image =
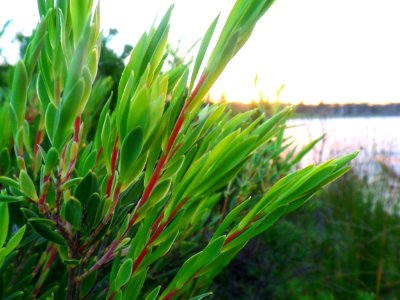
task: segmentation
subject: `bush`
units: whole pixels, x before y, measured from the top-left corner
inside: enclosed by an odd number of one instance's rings
[[[95,81],[101,45],[99,30],[99,7],[92,9],[93,1],[85,0],[56,1],[40,0],[38,4],[41,20],[27,47],[24,58],[15,65],[9,103],[9,121],[13,143],[1,152],[4,160],[1,178],[0,209],[0,294],[2,298],[39,299],[134,299],[139,297],[167,299],[178,297],[200,299],[206,296],[213,279],[251,239],[266,230],[283,215],[299,207],[324,186],[348,171],[346,164],[354,158],[355,154],[332,160],[318,166],[310,166],[282,178],[255,201],[243,199],[222,216],[219,222],[208,228],[207,242],[201,252],[187,246],[207,226],[211,210],[220,201],[223,188],[232,181],[255,152],[268,146],[279,145],[280,133],[293,109],[287,108],[268,118],[262,116],[252,119],[253,112],[246,112],[230,118],[225,105],[203,106],[203,99],[226,66],[248,39],[257,22],[273,3],[269,0],[237,1],[203,70],[199,72],[218,19],[211,24],[201,43],[199,51],[189,77],[189,66],[184,64],[163,70],[172,6],[166,13],[157,27],[153,27],[139,39],[121,76],[118,87],[117,102],[111,105],[111,96],[105,101],[107,88],[97,90]],[[188,248],[174,264],[180,266],[170,274],[167,282],[150,280],[156,270],[170,267],[165,256]],[[285,149],[272,147],[277,156]],[[93,122],[93,115],[100,114],[97,122]]]

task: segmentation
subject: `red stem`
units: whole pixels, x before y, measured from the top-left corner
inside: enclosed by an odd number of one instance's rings
[[[225,242],[224,242],[223,246],[225,246],[231,242],[235,239],[241,234],[248,229],[251,225],[253,223],[258,220],[263,216],[259,214],[259,215],[254,216],[247,225],[243,228],[239,230],[234,232],[226,238]]]
[[[100,147],[97,154],[96,159],[96,163],[98,161],[103,151],[103,147]]]
[[[78,143],[79,139],[80,126],[81,122],[81,118],[79,115],[75,120],[74,128],[75,130],[74,141]]]
[[[114,193],[114,197],[112,205],[104,220],[89,237],[86,241],[79,249],[82,252],[93,240],[102,230],[108,223],[111,219],[113,215],[119,199],[121,188],[120,184],[115,189]]]
[[[111,175],[108,180],[106,193],[106,197],[109,197],[111,194],[112,186],[114,181],[116,164],[118,153],[118,134],[115,139],[112,155],[111,160]]]
[[[54,247],[52,250],[52,252],[49,259],[46,264],[45,266],[45,270],[49,269],[56,256],[57,252],[58,249]]]
[[[74,142],[78,145],[79,145],[79,136],[81,120],[80,116],[78,116],[75,120],[74,128],[75,128],[74,138]],[[65,177],[64,181],[68,181],[70,178],[72,172],[75,167],[76,162],[77,158],[77,152],[75,157],[73,157],[68,166],[67,172]]]
[[[177,291],[175,290],[172,291],[165,296],[162,300],[169,300],[176,295]]]
[[[34,150],[34,156],[36,157],[37,154],[39,150],[39,146],[41,142],[42,138],[42,131],[43,130],[39,129],[36,136]]]
[[[188,199],[186,198],[177,205],[171,213],[166,222],[160,225],[161,221],[164,216],[164,212],[161,212],[152,227],[152,231],[154,232],[149,240],[135,261],[133,265],[132,271],[132,275],[134,274],[137,269],[138,268],[148,252],[151,245],[160,235],[176,215],[182,207],[187,201]]]
[[[50,179],[50,175],[45,175],[43,179],[43,193],[39,200],[39,201],[38,205],[40,210],[42,210],[42,212],[44,212],[44,208],[45,202],[47,195],[48,187],[47,183],[48,183]]]
[[[108,248],[106,252],[88,271],[81,275],[79,279],[83,279],[84,278],[96,270],[112,256],[114,250],[118,247],[119,243],[123,240],[130,230],[135,223],[138,217],[138,211],[145,203],[148,199],[155,187],[161,174],[161,172],[168,158],[172,148],[176,140],[177,136],[180,131],[182,127],[186,117],[185,115],[188,108],[197,95],[199,91],[207,77],[208,73],[204,72],[188,100],[185,104],[181,111],[175,124],[172,132],[170,136],[167,144],[167,148],[165,154],[161,156],[160,160],[159,160],[150,180],[142,195],[133,212],[127,228],[118,240],[114,240]]]
[[[197,95],[202,85],[207,77],[207,73],[204,73],[200,79],[196,87],[193,91],[189,99],[185,104],[181,111],[175,124],[172,132],[169,138],[166,151],[164,155],[159,160],[150,180],[148,185],[145,190],[135,209],[130,221],[128,228],[124,234],[126,234],[130,229],[137,217],[137,210],[143,206],[148,199],[155,187],[161,174],[161,172],[168,158],[172,148],[181,129],[185,120],[186,116],[185,117],[186,111],[194,99]]]
[[[181,290],[185,288],[190,281],[197,277],[201,269],[200,269],[187,280],[180,289],[175,289],[168,293],[164,298],[160,298],[160,300],[169,300],[173,297]],[[184,299],[183,297],[182,299]]]
[[[34,272],[33,271],[34,276],[38,273],[43,264],[46,260],[46,258],[44,258],[43,261],[36,266]],[[47,257],[47,256],[52,250],[54,246],[54,244],[52,243],[50,243],[45,252],[45,256]]]

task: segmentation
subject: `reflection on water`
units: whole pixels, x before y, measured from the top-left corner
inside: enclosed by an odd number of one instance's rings
[[[372,167],[380,162],[387,164],[398,174],[400,174],[400,117],[372,117],[368,118],[337,118],[315,119],[293,119],[288,122],[289,128],[287,132],[288,136],[292,136],[295,144],[302,146],[325,133],[326,137],[324,141],[319,143],[305,158],[303,164],[317,163],[334,155],[344,154],[358,150],[360,151],[357,161],[357,165],[365,168],[364,171],[371,172],[368,168]]]

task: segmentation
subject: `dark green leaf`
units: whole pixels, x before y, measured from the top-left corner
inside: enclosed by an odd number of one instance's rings
[[[7,237],[8,231],[9,219],[8,208],[8,204],[6,203],[0,203],[0,250],[3,245]]]
[[[30,218],[28,220],[33,229],[40,235],[46,239],[53,242],[57,244],[65,244],[65,240],[64,239],[59,233],[55,231],[55,223],[47,219],[37,218]]]
[[[119,164],[119,179],[122,183],[127,184],[133,179],[130,176],[130,172],[133,166],[140,154],[142,150],[143,144],[143,132],[141,128],[136,128],[131,132],[127,135],[122,144],[121,148]]]
[[[82,212],[82,208],[81,204],[76,198],[72,197],[70,198],[69,198],[65,204],[65,217],[66,219],[74,228],[79,229],[81,225]]]

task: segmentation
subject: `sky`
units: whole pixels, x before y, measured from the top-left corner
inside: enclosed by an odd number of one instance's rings
[[[211,92],[212,98],[219,98],[223,92],[227,100],[247,102],[261,97],[276,101],[279,88],[285,86],[279,96],[280,101],[295,103],[302,102],[316,104],[322,101],[330,103],[363,102],[376,103],[400,102],[400,0],[277,0],[258,24],[252,36],[246,45],[230,64],[215,85]],[[159,19],[173,1],[175,5],[171,24],[170,41],[177,46],[179,40],[182,54],[200,38],[217,14],[221,11],[220,28],[235,0],[148,0],[144,1],[130,0],[101,0],[101,13],[102,27],[106,33],[109,28],[116,28],[119,32],[109,45],[118,52],[122,51],[124,44],[135,44],[141,34],[150,27],[158,15]],[[0,45],[11,62],[15,60],[19,45],[11,42],[16,32],[21,31],[28,35],[36,24],[38,17],[35,0],[0,0],[0,27],[9,19],[14,19],[5,37],[0,41]],[[258,80],[255,86],[256,73]]]

